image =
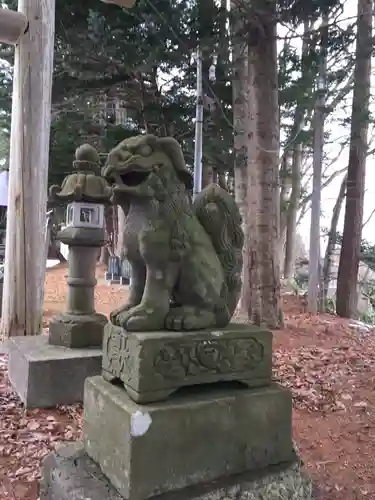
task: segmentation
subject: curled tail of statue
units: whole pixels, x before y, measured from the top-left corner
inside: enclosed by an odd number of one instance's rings
[[[226,326],[229,322],[237,306],[240,297],[241,289],[241,277],[243,261],[242,253],[244,241],[244,237],[241,225],[241,218],[239,210],[233,197],[225,190],[215,184],[211,184],[200,192],[196,197],[193,204],[195,213],[199,221],[209,235],[222,267],[224,275],[224,282],[221,293],[221,299],[216,308],[216,314],[217,326]]]

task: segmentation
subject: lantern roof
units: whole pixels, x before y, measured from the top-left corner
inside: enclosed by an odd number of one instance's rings
[[[75,171],[66,177],[61,186],[55,185],[51,186],[49,192],[51,200],[56,201],[61,201],[66,203],[75,202],[100,203],[104,204],[110,202],[112,191],[107,182],[100,174],[100,161],[98,153],[95,148],[88,144],[82,144],[76,151],[73,166]]]

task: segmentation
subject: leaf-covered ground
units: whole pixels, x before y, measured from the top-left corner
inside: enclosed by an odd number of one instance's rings
[[[292,390],[294,402],[294,436],[308,472],[313,479],[318,500],[340,500],[375,499],[375,333],[371,330],[328,315],[312,317],[303,312],[303,304],[300,299],[288,296],[284,300],[286,323],[285,330],[274,334],[274,377]],[[23,500],[36,500],[38,496],[38,482],[40,471],[40,462],[57,441],[79,439],[82,431],[82,409],[79,405],[45,410],[24,410],[18,398],[10,388],[6,373],[6,355],[0,357],[0,499]],[[66,290],[64,277],[67,271],[61,266],[48,271],[46,280],[45,309],[46,327],[50,317],[64,308]],[[124,289],[99,282],[96,291],[96,306],[98,311],[107,313],[120,302],[126,293]],[[103,276],[103,269],[98,269],[99,276]]]

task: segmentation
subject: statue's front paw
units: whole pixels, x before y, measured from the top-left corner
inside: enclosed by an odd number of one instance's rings
[[[121,315],[128,312],[134,306],[130,304],[125,304],[125,305],[121,307],[116,309],[110,313],[110,320],[113,324],[118,326],[122,326],[119,319],[118,319],[120,315]]]
[[[122,327],[122,328],[127,329],[127,324],[128,320],[131,316],[131,311],[135,308],[130,308],[132,309],[124,310],[120,311],[116,316],[114,320],[115,324]]]
[[[120,312],[116,317],[116,324],[129,331],[147,331],[158,330],[163,329],[166,312],[164,311],[152,308],[148,308],[142,305],[138,305],[126,311]]]

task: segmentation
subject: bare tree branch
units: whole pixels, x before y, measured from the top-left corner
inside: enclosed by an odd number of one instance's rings
[[[375,213],[375,208],[374,208],[369,216],[366,220],[362,225],[362,231],[363,229],[370,221]]]
[[[338,170],[330,175],[330,176],[322,185],[322,189],[323,189],[329,185],[333,180],[346,171],[348,167],[346,166],[343,168]],[[311,201],[312,195],[311,193],[302,200],[300,207],[302,207],[307,203]]]

